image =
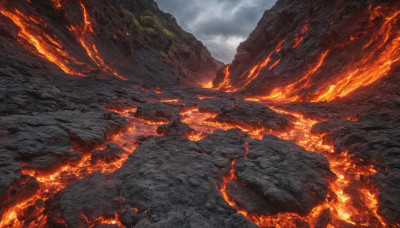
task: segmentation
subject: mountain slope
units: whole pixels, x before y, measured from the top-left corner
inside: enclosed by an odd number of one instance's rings
[[[400,58],[399,45],[400,32],[398,26],[399,3],[394,1],[315,1],[280,0],[274,7],[266,12],[248,39],[239,46],[237,55],[232,63],[219,71],[218,77],[214,81],[214,87],[227,91],[235,91],[254,96],[291,101],[329,101],[345,97],[355,91],[368,85],[375,86],[387,78],[396,81],[391,73],[396,70]]]
[[[43,59],[43,67],[52,67],[56,65],[65,73],[72,75],[85,76],[111,75],[152,87],[183,84],[192,86],[196,83],[213,77],[214,73],[220,65],[194,36],[182,30],[171,15],[161,12],[153,1],[87,1],[81,2],[77,0],[67,1],[42,1],[38,0],[28,1],[19,0],[10,2],[2,2],[2,32],[20,43],[12,45],[25,46],[27,50],[16,47],[13,52],[20,52],[30,56],[35,56]],[[7,49],[2,54],[7,55]]]

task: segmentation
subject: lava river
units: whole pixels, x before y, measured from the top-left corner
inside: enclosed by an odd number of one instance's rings
[[[377,192],[365,181],[366,177],[375,173],[373,166],[368,165],[364,165],[361,161],[357,162],[355,158],[345,151],[341,152],[335,152],[333,146],[329,145],[324,142],[323,135],[315,135],[311,133],[312,126],[320,121],[304,117],[302,114],[288,112],[270,107],[276,111],[281,113],[290,114],[296,117],[295,126],[292,130],[285,132],[275,132],[264,129],[251,129],[227,124],[215,123],[212,119],[215,115],[208,113],[201,113],[196,109],[188,111],[184,114],[189,117],[184,121],[189,124],[194,128],[198,130],[222,129],[227,130],[235,127],[239,127],[244,131],[248,132],[251,137],[261,139],[265,133],[271,133],[282,139],[290,140],[309,151],[319,153],[325,156],[329,161],[331,171],[335,173],[337,178],[334,180],[330,180],[330,190],[326,199],[323,203],[315,207],[308,216],[302,217],[294,213],[285,213],[274,216],[269,216],[250,214],[238,206],[234,201],[230,199],[226,191],[226,185],[236,178],[233,166],[235,161],[232,162],[232,169],[226,176],[220,190],[228,204],[236,208],[236,210],[261,227],[295,227],[298,221],[304,221],[313,226],[321,216],[326,215],[330,218],[328,222],[328,227],[341,227],[351,225],[366,227],[387,227],[384,221],[377,212]]]
[[[288,132],[274,132],[267,129],[248,129],[244,127],[218,123],[212,120],[216,114],[201,112],[196,108],[181,111],[182,121],[190,125],[197,133],[190,136],[189,139],[196,141],[218,129],[226,130],[237,127],[249,133],[251,137],[260,139],[265,133],[271,133],[283,139],[290,140],[307,149],[324,155],[329,161],[331,170],[336,174],[337,178],[330,181],[330,189],[325,201],[314,208],[308,216],[302,217],[293,213],[285,213],[274,216],[269,216],[250,214],[238,206],[229,197],[226,191],[226,185],[235,178],[234,161],[232,163],[232,169],[225,177],[219,189],[226,202],[254,223],[262,227],[293,227],[300,219],[312,225],[325,214],[329,214],[328,227],[342,227],[346,225],[353,225],[369,227],[386,227],[385,221],[377,214],[377,204],[376,191],[369,187],[365,180],[367,176],[376,173],[372,166],[362,165],[348,153],[344,151],[340,153],[334,151],[333,147],[324,143],[323,135],[311,135],[311,127],[319,121],[307,118],[300,114],[274,109],[275,111],[296,116],[295,127]],[[44,201],[69,184],[94,172],[101,172],[105,173],[112,172],[120,167],[137,146],[136,137],[143,135],[156,135],[157,127],[166,122],[156,122],[135,118],[132,114],[136,111],[135,107],[123,110],[114,110],[129,120],[129,125],[126,131],[117,134],[110,137],[110,141],[119,145],[127,152],[119,159],[111,163],[92,163],[91,154],[85,154],[78,164],[66,165],[53,174],[43,176],[33,171],[24,170],[24,173],[35,177],[40,182],[41,188],[36,194],[11,208],[3,217],[0,227],[22,227],[26,226],[43,227],[46,223],[46,217],[44,211]],[[35,219],[29,220],[24,220],[19,217],[33,205],[38,209]],[[98,218],[92,221],[86,221],[90,224],[104,223],[120,225],[117,218],[111,219]],[[177,102],[172,99],[166,102]]]

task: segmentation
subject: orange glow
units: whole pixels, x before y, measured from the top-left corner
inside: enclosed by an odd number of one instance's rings
[[[329,50],[327,50],[320,56],[318,61],[312,68],[305,72],[303,76],[299,80],[284,87],[278,87],[274,89],[273,90],[270,94],[269,96],[265,96],[264,99],[285,100],[294,101],[299,99],[300,98],[297,94],[300,90],[309,86],[311,80],[315,73],[319,70],[323,63],[329,52]]]
[[[200,84],[202,88],[213,88],[213,82],[212,81],[208,81],[210,82],[198,83]]]
[[[62,6],[61,1],[63,0],[52,0],[53,4],[55,8],[61,8]]]
[[[298,47],[298,46],[302,41],[306,32],[307,32],[309,28],[309,24],[307,23],[301,30],[298,34],[297,33],[294,40],[295,42],[292,48],[294,49]]]
[[[44,31],[48,29],[44,21],[39,18],[34,17],[25,15],[17,10],[12,11],[5,8],[1,8],[0,11],[3,15],[11,19],[14,23],[14,24],[20,28],[18,35],[18,41],[23,45],[29,50],[43,58],[55,64],[66,73],[69,74],[79,76],[84,76],[83,74],[76,71],[72,69],[69,65],[70,61],[74,63],[79,64],[76,60],[65,52],[60,42],[50,36]]]
[[[230,70],[231,64],[227,64],[229,65],[226,65],[223,71],[224,77],[222,81],[216,89],[226,91],[226,92],[230,92],[232,89],[230,78],[230,74],[231,74]]]
[[[338,97],[343,97],[349,94],[358,88],[367,86],[387,75],[388,75],[393,65],[400,60],[400,31],[394,26],[398,23],[400,11],[392,11],[389,9],[379,7],[374,10],[371,20],[379,16],[383,16],[385,20],[378,33],[376,33],[369,43],[367,43],[362,49],[367,49],[364,57],[359,59],[345,70],[345,72],[337,76],[335,76],[336,80],[318,91],[318,96],[312,101],[330,101]],[[371,46],[372,42],[376,45]]]
[[[261,71],[263,69],[268,65],[272,58],[272,56],[280,51],[285,40],[283,40],[275,47],[274,51],[271,52],[262,62],[257,64],[252,68],[247,76],[244,80],[244,85],[237,89],[238,90],[244,88],[248,85],[255,79],[257,78]],[[278,59],[274,64],[273,63],[269,69],[271,69],[277,65],[280,61],[280,59]]]
[[[35,177],[40,182],[41,188],[35,195],[23,202],[20,202],[8,210],[2,217],[0,221],[0,227],[26,227],[23,221],[19,221],[17,215],[21,214],[23,210],[30,206],[34,205],[37,200],[45,200],[50,198],[56,193],[72,182],[69,178],[74,177],[72,181],[76,179],[81,179],[93,172],[98,172],[107,173],[112,172],[121,167],[128,157],[130,153],[134,151],[137,146],[136,138],[143,135],[156,135],[156,130],[159,125],[167,122],[159,122],[143,120],[133,117],[132,113],[136,112],[136,107],[122,110],[113,110],[126,118],[129,122],[129,127],[123,132],[108,136],[110,142],[115,143],[122,147],[127,153],[123,154],[118,160],[110,163],[99,161],[95,164],[92,164],[91,153],[83,154],[82,158],[78,163],[74,164],[65,165],[55,172],[51,174],[40,174],[32,170],[23,170],[23,174],[28,174]],[[39,217],[34,221],[30,222],[29,227],[46,227],[46,217],[44,211],[43,213],[44,208],[38,208],[41,212]],[[119,224],[118,219],[109,219],[99,218],[100,223],[115,224]],[[99,146],[94,149],[104,149],[104,146]]]
[[[297,101],[301,99],[309,100],[314,102],[325,101],[331,101],[338,97],[344,97],[358,89],[369,85],[389,74],[392,66],[400,60],[400,30],[396,29],[396,25],[399,20],[400,11],[386,7],[377,7],[371,14],[370,20],[372,25],[374,18],[381,16],[386,19],[378,31],[374,35],[361,49],[364,53],[362,58],[356,57],[354,62],[347,64],[344,68],[343,72],[331,77],[319,85],[317,90],[311,98],[303,98],[298,95],[300,90],[313,87],[312,79],[316,74],[318,69],[323,66],[323,63],[330,50],[325,51],[321,56],[317,64],[305,73],[304,76],[292,83],[282,87],[274,88],[270,95],[263,97],[266,99],[276,99],[288,101]],[[355,40],[352,36],[350,40]]]
[[[283,213],[273,216],[255,215],[251,214],[237,206],[235,202],[230,199],[226,191],[226,185],[235,179],[235,172],[233,166],[235,161],[232,162],[232,168],[223,181],[223,185],[219,189],[227,203],[251,221],[262,227],[296,227],[296,220],[301,220],[306,222],[313,226],[323,211],[330,210],[330,218],[329,227],[343,227],[343,222],[359,226],[372,227],[385,227],[386,225],[383,218],[377,212],[377,193],[371,188],[365,187],[362,183],[362,176],[368,176],[376,173],[372,166],[366,165],[355,165],[353,157],[346,152],[339,154],[335,154],[333,147],[324,143],[321,135],[313,135],[310,133],[312,126],[318,121],[309,119],[297,113],[290,113],[275,109],[275,111],[296,116],[295,129],[282,133],[274,133],[279,137],[283,139],[291,140],[310,151],[320,153],[326,156],[329,162],[331,170],[336,174],[337,180],[330,180],[329,191],[326,200],[312,210],[308,216],[302,217],[294,213]]]
[[[84,20],[83,27],[72,26],[71,25],[70,30],[75,33],[77,39],[86,52],[88,56],[92,59],[95,64],[105,72],[110,72],[117,77],[124,80],[128,80],[126,78],[121,75],[113,69],[108,65],[105,62],[100,56],[97,48],[94,42],[94,36],[95,34],[93,29],[93,25],[91,21],[90,17],[86,10],[85,6],[81,2],[81,7],[83,11]]]

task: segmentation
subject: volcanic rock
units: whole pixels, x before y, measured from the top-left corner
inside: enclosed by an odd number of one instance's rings
[[[88,222],[92,222],[101,217],[106,216],[114,216],[117,206],[118,188],[117,190],[118,179],[112,179],[101,173],[94,173],[81,180],[79,180],[63,189],[53,198],[46,202],[46,212],[48,215],[48,224],[51,226],[56,226],[65,227],[66,225],[70,227],[77,227],[88,226]],[[67,224],[60,224],[60,221],[65,221]]]
[[[255,140],[249,143],[249,148],[246,158],[240,159],[234,164],[235,172],[237,177],[233,185],[239,186],[237,195],[234,186],[229,186],[229,195],[250,213],[274,214],[278,211],[286,211],[295,212],[304,215],[308,214],[314,206],[321,202],[325,199],[328,188],[328,183],[325,179],[333,176],[329,168],[329,164],[324,156],[314,153],[309,152],[289,141],[282,140],[272,135],[265,135],[261,141]],[[241,185],[245,186],[246,190],[242,189]],[[245,201],[242,199],[251,199]]]
[[[160,125],[157,129],[157,134],[162,135],[180,135],[186,138],[187,138],[195,131],[189,127],[190,126],[186,124],[181,122],[178,118],[173,118],[168,124]]]
[[[293,126],[289,121],[294,118],[290,115],[284,114],[279,114],[272,110],[267,107],[263,104],[255,102],[239,102],[241,103],[234,104],[230,107],[223,109],[221,113],[214,118],[215,121],[223,123],[227,123],[241,126],[247,129],[258,129],[262,128],[269,129],[276,131],[281,131],[289,128]]]
[[[118,213],[121,222],[127,226],[156,227],[192,226],[253,227],[249,222],[226,203],[218,187],[222,185],[224,177],[229,174],[232,161],[238,159],[235,169],[237,169],[238,178],[244,185],[236,181],[229,183],[228,189],[234,184],[243,189],[234,188],[228,192],[236,202],[246,198],[248,203],[246,208],[255,213],[276,213],[277,207],[279,211],[293,211],[305,214],[316,204],[325,198],[328,183],[323,178],[331,176],[327,162],[323,156],[306,151],[290,142],[267,135],[262,141],[250,139],[247,134],[237,129],[226,131],[219,130],[196,143],[179,136],[158,136],[138,147],[120,169],[107,175],[97,173],[71,184],[49,201],[47,212],[52,216],[59,214],[70,225],[78,225],[85,221],[79,218],[82,212],[88,219],[89,223],[102,216]],[[263,189],[266,196],[254,190],[254,188]],[[246,144],[249,140],[249,152],[246,158]],[[93,183],[102,183],[94,188],[88,189]],[[276,204],[271,202],[269,197],[276,200]],[[80,205],[76,211],[75,203]],[[120,209],[113,207],[116,203]],[[101,201],[96,200],[101,195]],[[50,218],[55,221],[60,218]]]
[[[179,108],[175,104],[165,103],[160,102],[152,103],[148,103],[140,104],[137,109],[135,116],[146,120],[157,121],[169,121],[174,117],[178,117],[180,116],[179,112]]]
[[[95,163],[99,161],[104,161],[102,162],[110,163],[114,161],[119,160],[121,157],[125,152],[125,150],[116,144],[114,143],[110,143],[109,145],[108,143],[105,149],[99,149],[94,151],[91,156],[92,162]]]
[[[249,138],[248,134],[238,129],[232,129],[227,131],[220,130],[216,130],[214,133],[209,135],[203,139],[198,142],[199,147],[206,153],[212,155],[216,157],[221,157],[231,159],[229,160],[238,159],[244,157],[246,152],[246,148],[245,144],[247,139]]]
[[[97,145],[104,143],[110,135],[119,131],[123,128],[126,123],[121,117],[112,113],[105,113],[100,110],[93,109],[90,111],[64,111],[40,113],[33,115],[15,115],[3,117],[0,122],[0,129],[7,130],[12,137],[0,138],[1,147],[9,149],[15,159],[26,162],[23,168],[38,170],[36,171],[50,172],[61,163],[66,163],[76,161],[81,155],[71,149],[71,144],[81,151],[89,151]]]
[[[2,150],[0,150],[0,197],[4,192],[10,188],[10,185],[20,177],[21,172],[19,164],[15,162],[12,158],[6,151]]]

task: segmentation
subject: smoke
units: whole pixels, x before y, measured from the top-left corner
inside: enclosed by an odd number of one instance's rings
[[[216,59],[226,63],[231,62],[236,52],[237,46],[248,37],[249,33],[253,30],[261,17],[264,11],[269,9],[275,4],[276,0],[187,0],[156,0],[161,10],[173,14],[176,18],[179,24],[187,31],[193,34],[204,43]]]

